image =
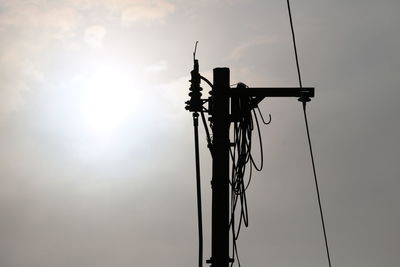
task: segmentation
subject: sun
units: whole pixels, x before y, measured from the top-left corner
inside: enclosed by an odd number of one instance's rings
[[[138,91],[138,80],[133,78],[131,74],[119,68],[113,67],[102,67],[96,69],[89,79],[84,87],[83,92],[82,107],[81,107],[84,124],[86,129],[93,134],[102,136],[106,136],[112,134],[127,123],[137,109],[139,96]]]

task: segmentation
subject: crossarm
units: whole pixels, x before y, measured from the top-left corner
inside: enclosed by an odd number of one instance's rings
[[[301,87],[303,88],[297,87],[268,87],[264,88],[232,88],[228,91],[224,91],[230,96],[240,96],[261,97],[314,97],[314,87]]]
[[[298,97],[300,102],[304,100],[309,101],[311,97],[314,97],[314,91],[315,91],[313,87],[276,87],[258,88],[254,88],[245,87],[241,88],[232,88],[224,92],[230,97],[238,97],[243,96],[252,97],[252,104],[255,108],[265,97]]]

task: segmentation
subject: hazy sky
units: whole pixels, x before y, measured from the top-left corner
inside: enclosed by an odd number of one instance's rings
[[[0,267],[56,267],[195,266],[197,262],[197,227],[194,170],[194,152],[191,115],[183,109],[187,97],[194,42],[199,40],[198,55],[201,73],[210,79],[214,67],[230,67],[232,84],[240,81],[252,86],[297,86],[297,79],[286,5],[284,0],[199,0],[195,1],[141,0],[0,0]],[[316,86],[316,97],[308,106],[309,118],[333,267],[355,267],[399,266],[400,184],[400,104],[400,15],[400,2],[396,0],[373,1],[369,0],[291,1],[304,86]],[[261,106],[262,112],[272,114],[272,123],[262,129],[266,161],[264,171],[256,174],[248,192],[250,227],[242,232],[238,245],[243,266],[305,267],[327,266],[301,107],[295,99],[266,99]],[[210,158],[202,135],[202,161],[205,237],[205,258],[210,257]]]

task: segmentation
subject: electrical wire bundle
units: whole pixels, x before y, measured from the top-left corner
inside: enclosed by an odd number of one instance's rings
[[[236,241],[237,241],[242,225],[248,227],[248,212],[246,195],[246,191],[250,184],[252,176],[253,166],[257,171],[261,171],[263,167],[263,155],[262,140],[259,122],[255,110],[256,108],[265,125],[270,123],[265,123],[259,108],[252,103],[252,97],[241,97],[235,100],[239,113],[235,115],[233,126],[233,141],[231,145],[230,153],[232,162],[232,166],[230,183],[231,189],[231,201],[230,230],[232,234],[232,250],[233,260],[230,266],[232,266],[236,257],[239,267],[240,263]],[[252,133],[256,125],[261,150],[260,153],[260,162],[257,166],[251,153],[252,143]],[[244,84],[239,83],[238,86],[244,86]]]

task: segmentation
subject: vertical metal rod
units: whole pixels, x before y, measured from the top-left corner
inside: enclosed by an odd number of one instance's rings
[[[200,161],[199,148],[198,125],[198,119],[199,115],[198,112],[194,112],[193,115],[194,134],[195,148],[195,153],[196,175],[196,179],[197,199],[198,221],[199,241],[199,245],[198,266],[202,267],[203,259],[203,237],[202,214],[202,207],[201,202],[202,204],[201,195],[201,191],[200,168]]]
[[[213,71],[214,76],[212,93],[213,99],[212,119],[213,143],[212,176],[212,228],[211,267],[229,267],[229,177],[229,129],[230,125],[229,110],[229,97],[225,92],[230,89],[230,77],[229,68],[215,68]]]

